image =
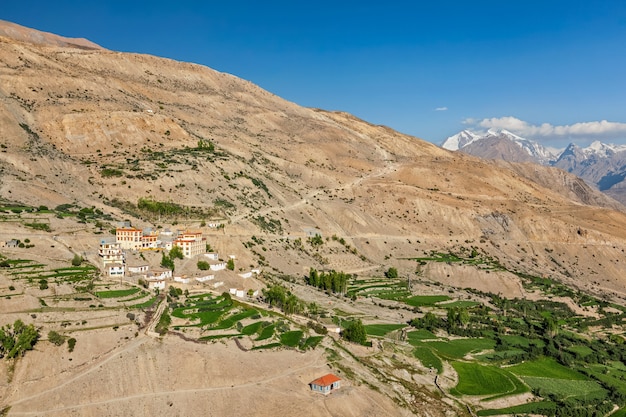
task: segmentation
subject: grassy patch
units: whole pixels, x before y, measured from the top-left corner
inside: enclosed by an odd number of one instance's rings
[[[264,323],[260,321],[253,323],[244,327],[241,331],[242,334],[250,336],[254,334],[259,332],[259,331],[262,327]]]
[[[597,382],[589,380],[574,380],[538,377],[522,376],[521,379],[532,388],[539,391],[542,396],[551,394],[561,398],[570,398],[574,397],[587,400],[594,399],[602,400],[607,396],[607,391],[600,386]]]
[[[140,291],[140,289],[136,287],[122,290],[114,290],[97,292],[93,293],[99,298],[117,298],[126,297],[134,294]]]
[[[481,410],[477,412],[477,416],[513,415],[525,415],[529,414],[544,415],[552,415],[555,413],[557,405],[551,401],[542,401],[540,402],[535,402],[499,409],[491,409]]]
[[[459,375],[459,381],[457,385],[453,390],[455,394],[468,395],[508,395],[516,393],[523,386],[511,372],[492,366],[486,366],[475,363],[457,362],[453,362],[452,365]]]
[[[280,339],[281,343],[285,345],[290,347],[294,347],[298,345],[303,335],[303,332],[299,330],[294,330],[296,331],[291,331],[283,333],[280,337]]]
[[[417,346],[413,351],[414,356],[421,362],[423,366],[436,369],[438,374],[439,373],[443,372],[443,364],[440,358],[435,355],[432,350],[427,347],[423,346]]]
[[[454,359],[460,359],[472,352],[479,352],[485,350],[493,349],[495,345],[495,341],[491,339],[479,338],[475,338],[471,339],[458,339],[447,341],[442,341],[424,342],[424,345],[428,345],[437,351],[441,355],[447,358]]]
[[[371,324],[364,326],[367,334],[371,336],[378,336],[383,337],[388,333],[402,328],[407,326],[404,324]]]
[[[271,325],[264,327],[261,331],[257,339],[255,340],[260,341],[265,340],[271,338],[274,334],[275,329],[275,325],[271,323]]]
[[[528,361],[508,368],[509,371],[519,376],[523,376],[572,380],[577,380],[584,381],[589,379],[582,374],[560,364],[551,358],[544,357],[533,361]]]
[[[416,346],[424,340],[428,340],[439,339],[436,335],[429,331],[424,329],[421,329],[409,332],[408,331],[407,338],[408,342],[413,345]]]
[[[303,349],[315,349],[323,339],[325,337],[323,336],[312,336],[307,338],[303,345]]]

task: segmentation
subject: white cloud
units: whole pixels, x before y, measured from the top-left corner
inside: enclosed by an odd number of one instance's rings
[[[578,138],[583,139],[626,139],[626,123],[612,122],[604,120],[600,121],[584,122],[576,123],[569,125],[553,125],[548,123],[544,123],[540,125],[534,125],[527,122],[511,116],[496,118],[488,118],[480,120],[469,118],[464,120],[463,124],[467,125],[475,129],[488,129],[492,128],[505,129],[523,137],[539,140],[551,140],[574,139]]]
[[[445,107],[441,107],[435,108],[435,111],[447,111],[448,109],[448,108],[444,106]]]

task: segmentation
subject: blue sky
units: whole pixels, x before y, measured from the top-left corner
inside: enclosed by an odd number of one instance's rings
[[[387,125],[397,130],[437,143],[465,128],[482,131],[491,127],[505,128],[553,147],[573,142],[584,145],[595,139],[616,143],[626,143],[626,2],[622,0],[464,1],[313,1],[155,1],[6,1],[0,9],[0,19],[64,36],[84,37],[108,49],[149,54],[201,64],[244,78],[282,97],[304,106],[349,112],[372,123]]]

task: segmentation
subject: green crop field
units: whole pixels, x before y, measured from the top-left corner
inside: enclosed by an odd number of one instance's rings
[[[261,328],[263,326],[264,322],[258,321],[244,327],[241,331],[242,334],[250,336],[258,332]]]
[[[544,393],[557,395],[562,398],[570,398],[575,397],[587,400],[592,399],[597,399],[601,400],[605,398],[608,392],[595,381],[587,380],[574,380],[536,377],[524,376],[520,377],[532,388]]]
[[[257,338],[256,341],[260,341],[265,340],[271,338],[274,334],[275,329],[275,325],[271,323],[271,325],[264,327]]]
[[[438,374],[439,373],[443,372],[443,364],[440,358],[435,355],[432,350],[427,347],[423,346],[417,346],[413,351],[414,356],[421,362],[423,366],[436,369]]]
[[[407,326],[404,324],[372,324],[364,326],[366,331],[368,335],[373,336],[378,336],[383,337],[388,333],[402,328]]]
[[[481,365],[476,363],[458,362],[453,362],[452,365],[459,375],[459,381],[457,385],[451,392],[463,395],[505,395],[515,394],[528,391],[512,373],[498,367]]]
[[[99,298],[120,298],[129,296],[134,294],[140,291],[140,289],[136,287],[122,290],[115,290],[95,292],[94,294]]]
[[[423,346],[428,346],[435,350],[441,356],[452,359],[460,359],[472,352],[479,352],[485,350],[493,349],[495,345],[495,340],[484,338],[474,338],[472,339],[457,339],[446,341],[431,341],[423,342]]]
[[[408,332],[407,337],[407,341],[414,346],[420,345],[423,340],[435,340],[439,338],[436,335],[429,331],[424,329],[417,330]]]
[[[296,331],[289,331],[282,334],[280,338],[281,343],[285,345],[290,347],[294,347],[298,345],[303,335],[303,332],[299,330],[294,330]]]
[[[227,329],[232,327],[239,321],[252,316],[259,313],[256,309],[248,308],[220,321],[217,326],[209,328],[210,330],[214,330]]]
[[[303,349],[313,349],[317,347],[319,343],[323,340],[324,336],[311,336],[306,339],[306,340],[303,345]]]
[[[404,302],[409,305],[414,307],[429,306],[433,306],[438,303],[452,299],[445,295],[419,295],[411,297],[405,299]]]
[[[528,361],[508,368],[509,371],[519,376],[523,376],[572,380],[579,380],[584,381],[589,379],[584,375],[560,364],[551,358],[544,357],[533,361]]]
[[[481,410],[477,412],[477,415],[482,417],[485,416],[508,415],[525,415],[529,414],[548,415],[553,415],[556,410],[557,404],[551,401],[541,401],[539,402],[535,402],[499,409],[493,409]],[[611,415],[615,417],[615,414]]]

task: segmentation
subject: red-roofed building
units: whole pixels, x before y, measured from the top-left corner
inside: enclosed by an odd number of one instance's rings
[[[333,374],[327,374],[313,381],[309,385],[313,391],[320,392],[324,394],[328,394],[332,392],[332,390],[340,388],[340,383],[341,379]]]

